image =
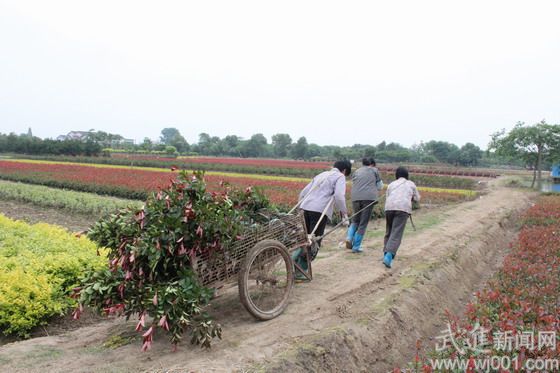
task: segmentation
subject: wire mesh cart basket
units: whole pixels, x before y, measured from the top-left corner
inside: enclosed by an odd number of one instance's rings
[[[233,286],[237,283],[241,302],[250,314],[260,320],[269,320],[281,314],[287,306],[294,282],[294,270],[301,271],[308,280],[312,278],[311,265],[306,272],[293,261],[291,253],[303,247],[308,260],[310,243],[306,231],[305,222],[301,213],[296,214],[283,214],[267,215],[267,223],[259,224],[247,229],[239,240],[234,242],[228,250],[215,254],[206,253],[195,258],[192,263],[193,269],[197,275],[200,282],[205,286],[216,289],[220,289]]]

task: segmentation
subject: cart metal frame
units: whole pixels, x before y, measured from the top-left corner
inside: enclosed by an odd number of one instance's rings
[[[276,317],[284,311],[288,303],[294,283],[294,272],[297,271],[303,274],[307,280],[312,280],[312,273],[310,249],[315,241],[308,236],[302,211],[292,214],[272,214],[268,216],[268,223],[255,225],[247,229],[240,238],[233,243],[230,248],[219,252],[209,252],[196,256],[192,262],[192,267],[202,285],[218,290],[223,290],[238,285],[240,300],[249,313],[259,320],[268,320]],[[292,253],[300,248],[304,250],[308,265],[307,271],[292,260]]]

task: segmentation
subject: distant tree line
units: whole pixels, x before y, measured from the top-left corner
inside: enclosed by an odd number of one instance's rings
[[[472,143],[466,143],[460,147],[445,141],[437,141],[421,142],[410,147],[406,147],[394,142],[388,143],[383,141],[375,145],[369,144],[355,144],[351,146],[321,145],[308,142],[304,136],[294,141],[290,135],[285,133],[273,134],[270,143],[263,134],[259,133],[245,139],[235,135],[228,135],[222,138],[204,133],[200,134],[197,143],[189,144],[178,129],[170,127],[162,130],[159,140],[154,141],[146,137],[141,144],[121,144],[119,151],[176,155],[180,154],[187,155],[275,158],[285,158],[311,160],[360,159],[364,157],[374,157],[378,162],[391,163],[411,162],[416,163],[443,163],[459,166],[492,166],[505,165],[528,166],[527,157],[519,157],[512,151],[484,151]],[[99,131],[93,132],[82,140],[59,140],[42,139],[32,136],[31,129],[27,134],[17,135],[13,133],[8,135],[0,134],[0,152],[39,155],[49,154],[58,155],[81,155],[92,156],[102,155],[102,150],[110,140],[122,139],[122,136]]]
[[[17,135],[15,133],[7,134],[0,134],[0,153],[13,153],[37,155],[80,155],[95,156],[101,154],[102,146],[90,138],[85,141],[75,140],[65,140],[63,141],[47,139],[42,139],[29,134]]]
[[[466,166],[477,166],[483,158],[484,152],[477,146],[471,143],[467,143],[460,148],[454,144],[442,141],[431,141],[408,148],[393,142],[388,144],[384,141],[376,145],[357,144],[350,146],[336,146],[332,145],[322,146],[308,142],[304,136],[294,141],[289,134],[279,133],[272,136],[270,144],[263,134],[254,134],[248,139],[243,139],[235,135],[229,135],[222,138],[204,133],[199,134],[198,143],[189,145],[177,129],[173,128],[167,128],[162,131],[160,143],[173,147],[180,153],[189,153],[210,156],[257,157],[270,158],[286,158],[312,160],[353,159],[360,159],[364,157],[374,157],[381,162],[414,162],[433,163],[438,162]],[[157,150],[149,139],[145,139],[139,146],[142,150]]]

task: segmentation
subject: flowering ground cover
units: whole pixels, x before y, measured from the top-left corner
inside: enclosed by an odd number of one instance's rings
[[[30,160],[0,160],[0,178],[10,180],[100,194],[110,195],[124,198],[144,200],[149,192],[165,186],[172,180],[176,179],[176,174],[159,168],[130,167],[115,165],[98,165]],[[289,207],[296,203],[300,190],[309,182],[310,178],[304,178],[251,174],[230,173],[222,172],[207,172],[205,177],[209,190],[217,189],[221,182],[227,182],[233,186],[242,188],[251,187],[260,187],[274,204],[284,207]],[[432,188],[428,187],[420,187],[423,199],[426,203],[437,204],[453,202],[475,198],[477,193],[470,190]]]
[[[430,355],[430,359],[417,355],[415,362],[411,364],[410,371],[419,372],[446,371],[465,371],[469,372],[482,371],[503,372],[532,371],[559,371],[560,357],[560,196],[541,196],[536,204],[522,216],[522,227],[516,240],[511,245],[511,251],[505,259],[503,267],[489,283],[485,289],[476,293],[475,300],[466,306],[466,319],[460,320],[457,316],[449,314],[449,335],[445,336],[447,342]],[[435,369],[433,363],[436,359],[451,362],[456,361],[465,363],[464,370],[455,365],[456,369]],[[481,365],[488,364],[488,370]]]

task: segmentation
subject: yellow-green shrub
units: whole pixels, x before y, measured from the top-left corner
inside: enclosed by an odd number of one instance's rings
[[[34,326],[45,324],[49,317],[61,314],[75,304],[68,296],[72,288],[79,284],[79,279],[87,270],[103,268],[106,264],[105,252],[100,256],[96,255],[97,246],[85,237],[77,238],[62,228],[42,223],[30,225],[20,221],[14,221],[0,214],[0,329],[5,334],[14,334],[25,337]]]
[[[53,294],[57,293],[50,283],[50,279],[48,275],[32,274],[27,272],[21,267],[17,266],[7,271],[4,270],[0,271],[0,326],[5,334],[16,334],[21,336],[25,336],[31,328],[39,324],[43,320],[53,315],[62,313],[64,308],[61,302],[57,302]]]

